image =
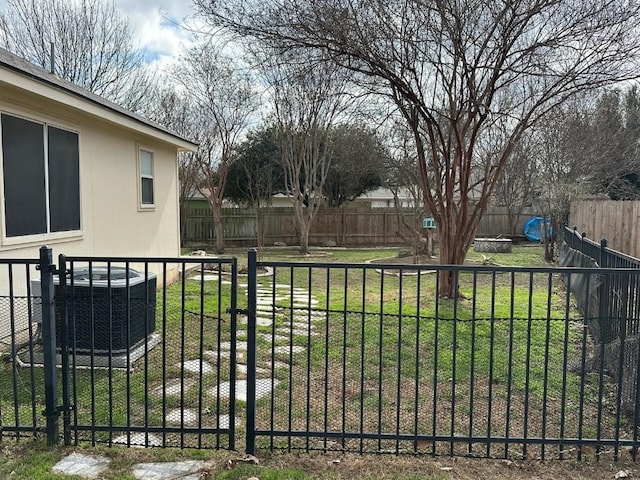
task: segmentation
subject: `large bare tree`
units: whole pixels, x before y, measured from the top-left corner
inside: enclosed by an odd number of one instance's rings
[[[200,12],[215,25],[224,27],[239,35],[259,40],[286,51],[301,50],[371,78],[373,83],[385,86],[414,135],[424,201],[434,218],[439,231],[441,263],[462,264],[504,167],[516,143],[526,130],[551,108],[576,93],[638,76],[640,4],[634,0],[436,0],[429,2],[418,0],[224,0],[194,0]],[[498,126],[506,131],[505,141],[497,155],[484,160],[476,155],[476,147],[485,135]],[[450,297],[456,294],[453,272],[442,272],[439,294]]]
[[[331,64],[321,63],[308,65],[298,63],[296,58],[289,62],[279,61],[270,63],[264,70],[264,76],[269,82],[280,148],[280,157],[284,175],[286,193],[291,200],[296,219],[301,253],[308,254],[309,235],[313,220],[324,199],[323,188],[330,169],[333,152],[333,143],[331,139],[331,128],[346,110],[345,91],[348,78],[342,70]]]
[[[12,52],[48,70],[53,66],[54,73],[65,79],[134,111],[144,110],[152,84],[150,76],[146,69],[143,52],[135,46],[133,31],[127,19],[116,7],[113,0],[7,0],[6,10],[0,14],[0,44]]]
[[[176,77],[185,89],[185,93],[191,97],[192,107],[191,112],[193,124],[198,125],[195,139],[200,145],[195,159],[199,173],[199,181],[198,188],[207,200],[213,213],[217,253],[224,252],[224,233],[222,221],[222,211],[228,168],[234,147],[239,143],[256,114],[257,104],[257,97],[249,79],[229,57],[222,54],[220,48],[212,42],[205,42],[194,47],[185,54],[176,73]]]

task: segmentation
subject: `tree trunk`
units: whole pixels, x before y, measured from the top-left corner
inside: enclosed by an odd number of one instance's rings
[[[262,260],[264,248],[265,232],[265,215],[262,208],[258,206],[256,209],[256,235],[257,247],[258,259]]]
[[[215,203],[216,202],[211,202],[211,207],[213,215],[214,222],[214,226],[216,242],[216,253],[220,254],[224,253],[225,248],[224,239],[224,232],[223,228],[221,206]]]
[[[300,253],[306,256],[309,252],[309,240],[310,226],[310,222],[304,222],[300,227]]]
[[[467,246],[465,241],[459,237],[450,235],[449,229],[444,229],[440,236],[440,265],[463,265],[466,254]],[[440,297],[449,298],[451,299],[458,295],[457,272],[452,270],[441,270],[439,273],[439,289],[438,293]]]

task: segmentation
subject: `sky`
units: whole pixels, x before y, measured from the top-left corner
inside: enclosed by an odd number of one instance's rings
[[[185,19],[194,13],[194,9],[190,0],[114,0],[117,8],[127,17],[134,30],[141,47],[145,50],[147,58],[160,64],[169,63],[172,58],[177,58],[182,50],[193,42],[192,34],[179,26],[184,23]]]
[[[179,26],[190,16],[195,12],[191,0],[113,0],[116,6],[123,16],[128,18],[130,23],[134,30],[140,47],[144,50],[149,61],[161,65],[171,63],[171,59],[177,58],[182,50],[193,42],[193,37],[189,32]],[[0,10],[6,9],[8,0],[0,0]]]

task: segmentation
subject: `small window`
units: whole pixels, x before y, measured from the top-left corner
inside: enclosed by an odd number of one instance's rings
[[[154,164],[153,153],[147,150],[141,149],[139,153],[140,169],[140,181],[141,203],[143,207],[154,206]]]

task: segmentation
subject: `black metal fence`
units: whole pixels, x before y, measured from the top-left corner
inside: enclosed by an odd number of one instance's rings
[[[20,286],[7,291],[10,328],[0,394],[1,435],[46,434],[55,442],[60,415],[63,441],[132,445],[243,449],[251,453],[266,449],[338,451],[342,452],[479,456],[512,458],[635,457],[639,444],[638,349],[629,344],[628,329],[620,326],[615,371],[605,360],[612,349],[594,334],[589,295],[584,310],[578,308],[576,284],[589,292],[593,285],[614,284],[615,276],[626,276],[630,285],[638,283],[639,269],[568,266],[543,268],[421,265],[258,261],[252,250],[242,275],[235,259],[188,258],[180,259],[61,258],[57,267],[41,261],[41,303],[32,286],[34,261],[15,261],[9,269],[24,271]],[[20,327],[15,312],[22,301],[28,318],[43,317],[42,327],[30,321]],[[636,321],[636,310],[628,310],[625,318],[611,316],[608,322],[629,325]],[[437,295],[446,278],[456,285],[453,299]],[[51,349],[47,351],[37,332],[48,330]],[[61,367],[37,366],[48,358]]]
[[[46,433],[51,443],[55,443],[61,433],[66,445],[84,441],[132,446],[161,446],[235,449],[237,367],[237,263],[235,259],[185,258],[90,258],[61,256],[57,266],[45,259],[39,263],[40,276],[30,273],[37,261],[14,262],[9,268],[23,267],[21,284],[9,283],[10,289],[2,316],[10,314],[9,336],[4,338],[6,361],[0,379],[0,414],[2,435],[25,432]],[[18,308],[29,315],[18,319]]]
[[[614,269],[399,265],[393,264],[342,264],[279,262],[256,262],[249,272],[270,269],[274,275],[254,280],[274,307],[266,329],[257,328],[258,338],[255,365],[263,372],[254,382],[265,387],[249,410],[255,412],[255,435],[248,438],[248,448],[291,449],[377,453],[410,453],[529,458],[580,457],[588,451],[617,458],[629,448],[634,455],[638,440],[638,403],[622,405],[625,376],[611,377],[605,369],[593,370],[594,343],[583,317],[576,309],[570,294],[575,277],[610,276],[620,273]],[[460,294],[448,300],[437,295],[443,275],[451,275]],[[282,298],[282,289],[305,296],[298,305]],[[636,280],[640,271],[624,272]],[[289,332],[286,340],[277,334]]]

